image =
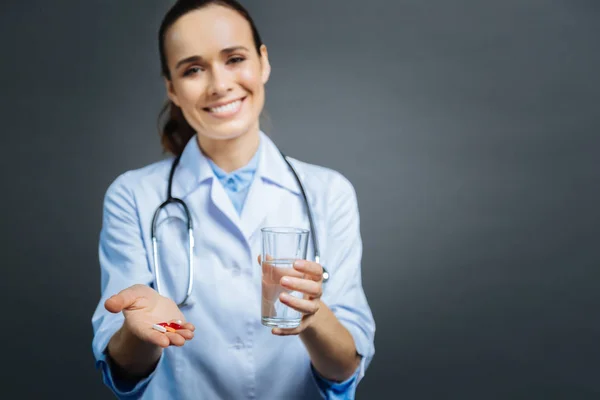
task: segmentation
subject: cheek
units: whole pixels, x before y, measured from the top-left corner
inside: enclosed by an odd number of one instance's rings
[[[180,102],[184,105],[194,106],[198,102],[202,95],[204,91],[204,85],[199,81],[195,82],[186,82],[186,85],[181,85],[178,89],[178,95]]]
[[[242,84],[249,90],[253,92],[260,91],[262,84],[261,76],[259,71],[255,69],[248,68],[240,71],[239,79]]]

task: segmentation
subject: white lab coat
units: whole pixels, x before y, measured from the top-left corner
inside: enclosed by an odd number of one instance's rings
[[[93,351],[106,383],[117,395],[153,399],[309,399],[323,396],[316,385],[307,351],[298,336],[279,337],[272,335],[270,329],[261,325],[261,270],[256,258],[261,252],[261,227],[284,226],[310,228],[304,202],[293,175],[270,138],[261,132],[259,165],[240,216],[200,150],[195,137],[186,146],[174,176],[173,195],[185,201],[190,209],[194,226],[194,279],[193,306],[181,309],[187,320],[196,326],[195,337],[184,346],[167,348],[153,374],[133,388],[123,391],[116,388],[103,353],[112,335],[122,325],[123,315],[107,313],[103,305],[107,298],[136,283],[153,285],[152,263],[151,222],[155,210],[166,198],[167,184],[172,158],[142,168],[124,173],[115,180],[106,193],[99,249],[102,295],[92,319],[94,331]],[[357,381],[361,379],[374,354],[374,321],[361,284],[361,261],[362,251],[356,195],[349,181],[333,170],[292,160],[304,185],[314,216],[321,253],[321,263],[328,268],[331,278],[324,286],[322,299],[350,332],[363,359]],[[181,209],[171,205],[161,213],[158,224],[159,256],[164,294],[178,301],[184,296],[187,286],[187,235]],[[308,258],[313,260],[314,253],[309,240]]]

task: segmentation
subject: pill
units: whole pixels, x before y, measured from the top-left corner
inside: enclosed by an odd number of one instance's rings
[[[169,324],[165,322],[162,322],[157,324],[158,325],[165,327],[169,325]]]
[[[169,326],[167,326],[163,328],[170,332],[176,332],[176,329],[173,328]]]
[[[167,328],[162,326],[158,324],[155,324],[151,327],[156,330],[164,333],[167,332]]]
[[[184,328],[180,325],[180,324],[172,322],[173,323],[169,323],[168,326],[172,328],[177,330],[182,329]]]

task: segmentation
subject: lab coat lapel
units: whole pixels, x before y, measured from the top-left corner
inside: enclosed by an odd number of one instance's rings
[[[258,230],[269,213],[275,213],[281,205],[285,192],[291,192],[300,195],[300,191],[289,167],[284,160],[281,154],[275,145],[268,136],[261,131],[261,136],[260,159],[253,183],[250,187],[241,215],[240,226],[244,236],[248,239]]]
[[[287,191],[300,195],[300,190],[291,171],[276,146],[266,134],[260,132],[261,141],[260,148],[260,159],[254,179],[251,185],[240,217],[220,182],[216,179],[208,162],[199,147],[195,136],[189,141],[184,150],[173,180],[173,196],[182,198],[185,202],[187,196],[207,180],[212,179],[210,196],[212,205],[231,221],[239,229],[246,239],[250,238],[261,225],[270,212],[274,212],[280,207],[283,195]]]
[[[207,181],[210,185],[210,200],[209,208],[214,208],[221,213],[232,222],[235,226],[239,226],[239,217],[232,203],[219,180],[215,177],[211,167],[206,157],[202,152],[198,144],[196,136],[190,139],[183,152],[177,169],[174,175],[172,192],[174,197],[178,197],[187,202],[193,218],[197,221],[202,221],[202,217],[197,216],[199,208],[189,198],[192,193],[201,185]],[[182,214],[182,211],[175,210],[170,212],[176,215]]]
[[[212,170],[206,158],[202,153],[198,144],[197,137],[193,136],[186,145],[182,154],[177,168],[175,172],[173,180],[172,195],[185,200],[188,195],[196,189],[204,182],[214,177]],[[168,179],[167,175],[164,179]]]
[[[257,176],[250,187],[242,212],[240,227],[247,241],[253,235],[262,224],[269,212],[275,212],[281,203],[282,194],[284,189],[268,183],[264,182],[262,178]]]
[[[217,207],[235,226],[240,226],[240,219],[238,214],[234,207],[232,202],[222,185],[218,179],[213,179],[211,190],[211,198],[213,205]]]

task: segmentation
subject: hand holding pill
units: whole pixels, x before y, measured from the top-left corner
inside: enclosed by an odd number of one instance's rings
[[[105,300],[105,308],[109,311],[114,313],[123,312],[125,319],[123,328],[141,340],[164,348],[172,345],[177,346],[183,346],[186,341],[193,339],[195,327],[191,323],[185,322],[184,316],[173,300],[162,296],[149,286],[143,285],[134,285]]]

